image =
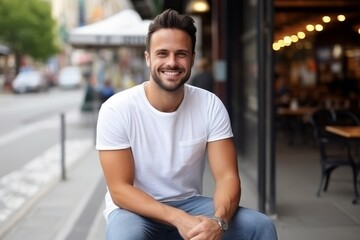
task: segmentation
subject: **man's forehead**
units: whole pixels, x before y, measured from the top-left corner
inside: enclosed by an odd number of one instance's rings
[[[156,30],[158,31],[154,32],[150,40],[150,47],[152,51],[159,49],[175,48],[180,48],[184,50],[189,50],[190,52],[192,44],[191,44],[191,37],[184,31],[177,29],[167,28],[163,28],[165,29]]]

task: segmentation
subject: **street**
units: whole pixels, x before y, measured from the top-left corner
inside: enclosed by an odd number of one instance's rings
[[[0,133],[0,236],[2,228],[15,220],[20,209],[24,212],[25,206],[30,206],[32,199],[43,192],[58,180],[62,174],[66,174],[66,170],[87,151],[94,145],[96,114],[92,112],[82,113],[80,109],[84,94],[83,89],[65,90],[54,88],[44,93],[22,94],[0,94],[0,114],[1,118]],[[64,117],[64,144],[62,144],[61,132],[61,117],[62,113]],[[66,167],[61,168],[62,159]]]
[[[45,119],[64,111],[79,109],[83,99],[83,89],[64,90],[53,88],[47,92],[23,94],[0,94],[0,115],[1,117],[0,134],[2,136],[7,133],[10,132],[34,122]]]

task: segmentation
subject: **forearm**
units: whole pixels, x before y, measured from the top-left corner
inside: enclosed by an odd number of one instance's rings
[[[239,205],[241,190],[240,179],[238,171],[237,160],[237,155],[235,145],[232,137],[227,139],[211,142],[208,145],[208,157],[211,170],[215,180],[216,188],[215,186],[214,203],[214,215],[230,222],[230,220],[237,209]]]
[[[175,225],[175,220],[186,213],[180,210],[167,205],[160,202],[156,200],[152,197],[146,193],[135,187],[131,185],[126,185],[128,186],[123,186],[121,190],[111,192],[112,199],[116,205],[122,208],[135,213],[141,216],[145,217],[161,222],[171,225]]]
[[[214,208],[215,210],[214,215],[220,217],[225,220],[230,221],[232,217],[238,208],[240,200],[241,194],[241,184],[239,179],[236,175],[231,177],[225,178],[217,182],[214,197]]]
[[[134,164],[131,150],[129,147],[128,149],[99,151],[100,161],[103,170],[106,183],[113,201],[119,207],[135,213],[142,216],[173,225],[173,221],[181,214],[186,214],[181,211],[161,203],[145,192],[134,186],[134,175],[135,177]]]

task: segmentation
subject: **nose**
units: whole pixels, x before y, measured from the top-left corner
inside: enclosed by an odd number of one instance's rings
[[[168,60],[168,64],[169,66],[173,66],[177,65],[176,55],[174,54],[169,54]]]

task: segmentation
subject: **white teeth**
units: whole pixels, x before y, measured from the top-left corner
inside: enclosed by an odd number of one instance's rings
[[[177,72],[169,72],[165,71],[164,74],[174,76],[172,75],[176,75],[179,73]]]

